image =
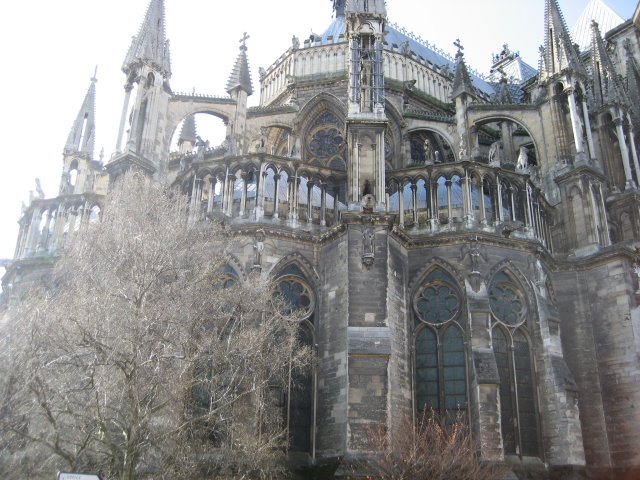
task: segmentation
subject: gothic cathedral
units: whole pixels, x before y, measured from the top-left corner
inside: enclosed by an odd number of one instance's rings
[[[538,475],[530,478],[567,478],[580,472],[607,473],[640,468],[640,202],[640,30],[629,20],[607,32],[591,22],[589,47],[581,51],[574,45],[556,0],[545,1],[544,36],[538,71],[506,48],[494,58],[493,77],[482,79],[466,66],[462,45],[452,59],[388,21],[385,0],[333,0],[334,18],[324,34],[293,42],[272,66],[259,72],[260,106],[247,107],[247,98],[254,93],[244,39],[223,96],[175,94],[170,87],[171,67],[163,0],[151,0],[139,34],[134,37],[123,66],[126,83],[116,151],[106,166],[93,158],[95,81],[90,86],[66,144],[59,193],[56,198],[35,198],[22,214],[15,256],[2,280],[5,293],[44,274],[67,238],[82,222],[98,221],[111,181],[132,168],[174,185],[190,197],[190,222],[224,221],[235,236],[233,272],[239,278],[255,270],[295,291],[293,301],[306,311],[303,339],[315,350],[315,372],[289,401],[298,413],[288,418],[292,453],[303,463],[322,465],[358,456],[370,425],[393,427],[406,415],[417,415],[425,408],[463,412],[480,442],[483,459],[510,462],[518,475]],[[226,126],[225,142],[213,146],[196,134],[196,113],[220,117]],[[170,151],[174,131],[179,137],[177,151]]]

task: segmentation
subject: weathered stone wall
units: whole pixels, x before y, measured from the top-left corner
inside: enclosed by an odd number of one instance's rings
[[[592,466],[622,468],[640,464],[640,455],[636,447],[640,442],[640,413],[637,407],[640,403],[640,367],[638,358],[637,339],[638,335],[637,306],[629,263],[625,258],[613,258],[579,269],[559,273],[553,278],[559,303],[562,326],[562,340],[568,363],[576,378],[587,463]]]

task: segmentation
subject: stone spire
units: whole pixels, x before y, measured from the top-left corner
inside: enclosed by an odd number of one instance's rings
[[[80,110],[72,127],[65,146],[65,152],[75,152],[87,154],[90,158],[93,156],[95,141],[95,100],[96,90],[95,85],[97,81],[96,77],[97,71],[97,66],[96,71],[91,79],[91,82]]]
[[[591,55],[593,67],[593,94],[595,102],[598,107],[606,105],[622,105],[628,108],[630,105],[630,101],[621,79],[617,74],[611,59],[605,45],[597,22],[592,21],[592,55]]]
[[[346,0],[346,12],[353,13],[368,13],[386,16],[386,9],[385,0]],[[336,0],[334,3],[334,9],[342,3],[340,0]]]
[[[154,70],[160,72],[165,79],[170,78],[171,74],[169,43],[166,39],[165,32],[165,11],[164,0],[151,0],[143,22],[140,28],[138,35],[134,36],[122,67],[123,71],[128,75],[138,70],[141,65],[145,64],[149,66]]]
[[[574,44],[571,38],[557,0],[546,0],[545,5],[545,24],[543,60],[541,67],[542,77],[547,78],[566,70],[570,70],[585,77],[587,74]]]
[[[453,99],[465,93],[474,97],[474,89],[470,75],[464,60],[463,48],[458,39],[454,44],[458,49],[456,56],[456,63],[454,81],[451,95]]]
[[[247,41],[249,37],[245,31],[242,38],[240,41],[241,44],[239,53],[232,72],[227,83],[227,92],[230,93],[236,89],[240,88],[247,92],[247,96],[253,94],[252,84],[248,62],[246,51],[247,51],[246,41]]]
[[[178,145],[181,145],[185,142],[191,142],[192,146],[194,143],[195,145],[197,133],[196,128],[195,116],[193,114],[186,117],[183,123],[178,141]]]

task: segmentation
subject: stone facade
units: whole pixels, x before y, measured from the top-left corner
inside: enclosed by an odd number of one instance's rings
[[[127,80],[117,153],[105,167],[93,160],[92,142],[78,132],[93,127],[93,81],[68,142],[59,197],[35,198],[23,214],[15,256],[2,282],[7,295],[43,275],[69,236],[85,222],[97,221],[110,182],[132,167],[176,186],[191,198],[190,222],[224,221],[236,237],[233,268],[239,278],[258,268],[265,277],[300,286],[309,315],[303,326],[318,358],[314,374],[305,386],[308,397],[290,408],[306,418],[289,419],[290,431],[302,432],[291,450],[305,463],[333,466],[366,453],[366,436],[371,426],[398,427],[407,415],[419,415],[424,407],[464,413],[480,442],[483,459],[510,462],[517,473],[556,479],[587,470],[604,475],[640,468],[640,326],[637,246],[640,239],[640,168],[637,149],[640,95],[640,31],[630,20],[603,36],[594,24],[592,50],[580,55],[571,42],[556,0],[546,0],[545,37],[539,73],[506,49],[496,59],[496,69],[522,72],[514,81],[503,75],[491,84],[467,70],[461,46],[456,59],[449,59],[388,23],[383,1],[334,0],[335,19],[324,34],[292,45],[269,69],[260,71],[260,107],[247,108],[247,98],[253,91],[244,42],[228,84],[228,97],[176,95],[171,91],[168,45],[164,37],[164,3],[152,0],[140,33],[135,37],[123,67]],[[213,148],[195,136],[194,114],[207,113],[221,118],[227,126],[226,142]],[[184,119],[179,152],[169,152],[172,134]],[[128,139],[124,136],[127,113],[131,112]]]

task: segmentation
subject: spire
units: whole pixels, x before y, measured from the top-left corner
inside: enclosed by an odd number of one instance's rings
[[[612,61],[608,53],[600,32],[598,22],[592,21],[592,51],[593,73],[593,94],[597,105],[600,106],[611,104],[630,106],[630,101],[623,85],[622,81],[616,72]]]
[[[94,75],[91,79],[91,83],[85,96],[84,101],[73,125],[65,146],[65,151],[84,153],[92,157],[93,155],[95,140],[95,98],[96,90],[95,85],[97,81],[96,77],[97,73],[97,66]]]
[[[346,0],[346,11],[352,13],[369,13],[382,15],[386,16],[386,9],[385,0]],[[338,0],[334,0],[334,7],[338,11],[337,7],[345,2]]]
[[[236,60],[234,67],[227,84],[227,92],[231,94],[233,90],[240,88],[246,91],[248,96],[253,93],[252,84],[246,51],[247,51],[246,41],[250,38],[245,31],[241,40],[240,52]]]
[[[166,39],[165,34],[165,11],[164,0],[151,0],[148,7],[144,20],[137,35],[133,37],[132,42],[127,54],[122,68],[125,73],[129,74],[137,69],[141,64],[146,64],[158,71],[166,78],[170,78],[171,74],[169,43]]]
[[[333,8],[336,13],[336,18],[343,17],[345,16],[345,1],[347,0],[332,0],[333,4]]]
[[[458,49],[456,56],[456,63],[454,81],[451,96],[455,98],[465,93],[473,96],[475,90],[473,86],[469,72],[464,61],[464,55],[462,51],[464,49],[461,44],[459,38],[454,44]]]
[[[545,7],[545,32],[544,55],[542,65],[541,64],[543,76],[549,77],[561,72],[566,69],[570,69],[579,74],[586,77],[586,71],[580,60],[579,54],[571,39],[564,19],[557,0],[546,0]]]
[[[640,68],[636,60],[633,55],[633,49],[631,45],[631,40],[628,38],[625,42],[625,47],[627,58],[626,69],[627,67],[627,91],[631,102],[633,118],[636,122],[640,122]]]
[[[178,142],[178,146],[185,142],[191,142],[192,145],[195,145],[197,133],[196,129],[195,116],[192,114],[185,118],[181,130]]]

